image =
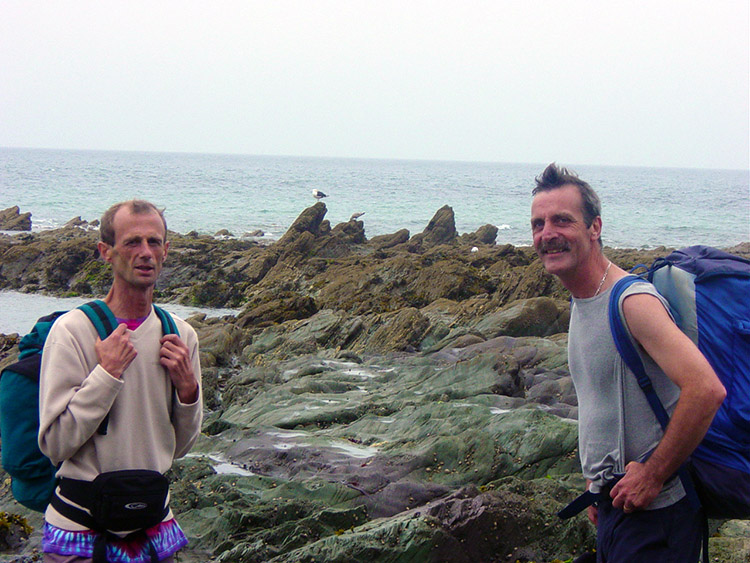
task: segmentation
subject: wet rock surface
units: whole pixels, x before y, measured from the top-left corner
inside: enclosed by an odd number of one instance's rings
[[[200,336],[206,413],[202,435],[193,451],[170,469],[173,509],[191,541],[179,561],[265,562],[434,561],[566,561],[594,547],[595,532],[583,514],[563,523],[554,514],[583,489],[577,452],[577,403],[566,361],[568,297],[563,287],[544,271],[532,250],[496,243],[497,229],[488,225],[473,233],[458,235],[450,207],[441,208],[423,232],[411,236],[406,230],[367,240],[361,219],[332,226],[325,219],[325,205],[319,202],[304,211],[280,240],[265,246],[253,240],[170,233],[170,255],[157,290],[157,301],[243,308],[237,318],[189,318]],[[109,286],[108,272],[94,254],[97,233],[84,221],[75,221],[61,230],[0,237],[0,288],[101,296]],[[40,515],[29,513],[12,501],[7,480],[0,487],[0,509],[26,518],[35,531],[4,551],[6,561],[32,560],[39,545]],[[746,522],[723,523],[712,540],[712,560],[739,561],[750,554]],[[648,262],[668,250],[607,250],[607,255],[625,268]],[[0,337],[0,361],[12,359],[16,335]],[[750,243],[731,250],[750,256]]]

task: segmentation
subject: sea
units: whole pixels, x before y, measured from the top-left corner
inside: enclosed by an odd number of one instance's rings
[[[269,242],[279,239],[304,209],[314,204],[313,188],[325,192],[326,217],[333,226],[360,212],[367,238],[406,228],[413,234],[423,231],[437,211],[446,204],[453,209],[458,233],[472,232],[489,223],[498,227],[498,244],[531,245],[529,215],[534,179],[548,163],[512,163],[211,154],[0,148],[0,210],[13,206],[32,214],[32,231],[58,227],[77,217],[87,221],[97,220],[110,204],[130,198],[145,198],[164,208],[169,229],[181,233],[194,232],[213,235],[224,229],[238,237],[260,232],[259,240]],[[603,166],[559,162],[590,183],[602,199],[603,241],[607,246],[631,248],[677,247],[698,244],[726,247],[750,240],[750,171]],[[7,309],[0,291],[0,333]]]

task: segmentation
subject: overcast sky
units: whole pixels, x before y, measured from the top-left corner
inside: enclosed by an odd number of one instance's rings
[[[749,168],[750,22],[748,0],[506,1],[265,1],[116,0],[68,1],[0,0],[0,146],[517,162],[729,168]]]

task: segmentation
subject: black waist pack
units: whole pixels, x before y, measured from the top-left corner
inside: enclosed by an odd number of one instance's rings
[[[60,480],[60,494],[74,503],[89,509],[91,515],[63,501],[55,494],[52,500],[53,506],[64,516],[78,523],[94,530],[120,532],[145,529],[159,524],[168,513],[167,499],[169,486],[167,478],[157,471],[145,470],[123,470],[103,473],[90,482],[66,478]]]

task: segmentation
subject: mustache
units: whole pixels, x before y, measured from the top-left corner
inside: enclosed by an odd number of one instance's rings
[[[538,251],[542,253],[564,251],[571,249],[568,244],[564,242],[556,241],[549,242],[540,244]]]

